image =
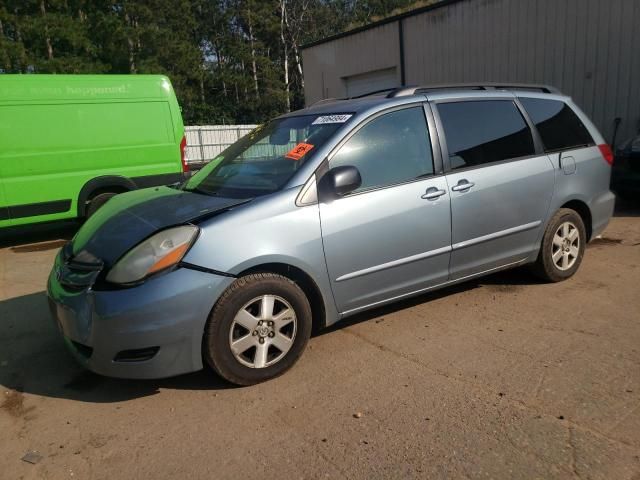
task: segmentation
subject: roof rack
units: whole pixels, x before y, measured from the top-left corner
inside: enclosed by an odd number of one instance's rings
[[[491,90],[519,90],[538,91],[542,93],[557,94],[561,93],[557,88],[548,85],[517,83],[498,83],[486,82],[484,83],[460,83],[428,85],[419,86],[403,87],[393,89],[387,96],[387,98],[392,98],[406,96],[433,91],[454,89],[459,90],[480,90],[484,91]]]
[[[321,99],[310,105],[313,106],[324,104],[327,103],[332,103],[338,101],[342,100],[341,99],[335,98],[328,98],[324,99]]]
[[[390,93],[385,97],[391,98],[389,95],[398,89],[398,87],[391,87],[388,88],[377,90],[354,96],[349,97],[337,98],[328,98],[319,100],[313,103],[311,106],[321,105],[322,104],[335,102],[354,99],[358,99],[370,96],[379,95],[388,92]]]
[[[354,99],[365,98],[363,97],[378,95],[387,92],[391,92],[387,95],[388,99],[390,94],[400,89],[397,87],[389,87],[391,88],[387,88],[373,91],[358,95],[350,97],[347,97],[347,99]]]
[[[351,97],[322,99],[312,104],[312,106],[339,101],[364,98],[370,96],[379,95],[388,92],[385,98],[392,98],[401,97],[430,92],[452,90],[475,90],[480,91],[503,90],[517,90],[536,91],[541,93],[556,94],[561,94],[560,90],[552,86],[541,84],[511,83],[485,82],[483,83],[456,83],[413,86],[395,87],[377,90]]]

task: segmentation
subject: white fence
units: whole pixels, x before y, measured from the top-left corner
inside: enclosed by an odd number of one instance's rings
[[[187,141],[187,147],[186,154],[187,162],[196,164],[209,162],[211,160],[222,151],[255,128],[257,125],[207,125],[203,126],[189,126],[185,127],[185,133]]]

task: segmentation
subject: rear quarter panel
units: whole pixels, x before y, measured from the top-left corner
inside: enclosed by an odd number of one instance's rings
[[[565,151],[561,153],[550,154],[556,173],[556,187],[551,210],[551,216],[563,205],[572,200],[580,200],[588,205],[592,219],[591,240],[601,233],[608,224],[613,213],[615,202],[615,195],[610,191],[611,167],[604,159],[597,145],[606,144],[605,140],[587,116],[571,99],[567,99],[567,103],[577,115],[589,131],[595,144],[594,146]],[[575,162],[575,172],[567,175],[563,170],[561,164],[561,157],[572,157]]]
[[[601,233],[607,225],[613,213],[615,197],[609,189],[611,168],[606,162],[597,146],[590,147],[570,150],[561,153],[550,154],[550,157],[555,167],[556,185],[550,216],[554,214],[563,205],[573,200],[583,201],[589,208],[592,218],[591,239]],[[575,163],[575,172],[567,175],[561,166],[561,158],[571,157]]]

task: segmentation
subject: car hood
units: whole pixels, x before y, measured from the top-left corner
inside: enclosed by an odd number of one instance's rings
[[[232,207],[250,201],[245,199],[234,199],[204,195],[167,187],[157,187],[138,190],[117,195],[110,200],[91,217],[80,229],[72,241],[72,254],[76,256],[83,251],[82,258],[93,257],[108,267],[113,265],[121,256],[137,244],[157,231],[173,226],[197,221],[222,212]]]

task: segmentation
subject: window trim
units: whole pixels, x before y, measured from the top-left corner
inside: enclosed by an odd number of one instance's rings
[[[432,154],[434,166],[434,176],[440,175],[444,173],[444,168],[442,152],[440,145],[440,141],[436,125],[435,116],[430,102],[423,102],[423,106],[427,122],[427,126],[431,144]]]
[[[597,145],[596,141],[594,140],[593,135],[578,113],[573,109],[569,103],[563,100],[554,98],[546,98],[532,97],[524,95],[520,96],[516,96],[516,101],[523,113],[530,122],[539,140],[540,146],[542,153],[548,155],[561,154],[565,152],[570,151],[593,147]],[[533,122],[520,99],[522,98],[532,100],[553,101],[564,104],[568,108],[569,108],[585,129],[591,139],[591,143],[547,150],[545,146],[536,124]]]
[[[552,149],[544,152],[544,154],[549,155],[561,154],[567,152],[572,152],[572,151],[595,147],[597,144],[594,142],[587,144],[576,145],[571,147],[567,147],[558,149]]]
[[[472,97],[468,98],[460,97],[437,100],[429,102],[435,106],[433,113],[437,129],[444,170],[445,175],[460,172],[468,171],[495,165],[535,158],[545,155],[541,149],[542,145],[537,140],[538,131],[533,129],[529,119],[520,107],[515,96],[510,97],[500,96],[489,96],[485,97]],[[527,155],[488,162],[477,165],[468,166],[455,169],[451,169],[448,147],[443,125],[438,107],[438,104],[472,102],[478,101],[496,101],[511,102],[519,113],[531,133],[534,149],[534,153]]]
[[[470,171],[482,168],[490,167],[515,162],[531,159],[538,158],[545,156],[545,154],[539,154],[535,153],[533,154],[524,156],[516,157],[484,163],[483,164],[463,167],[448,171],[447,175],[455,174],[459,172],[463,172]]]
[[[532,134],[534,145],[535,152],[539,155],[545,155],[546,153],[544,148],[544,144],[541,137],[539,132],[535,124],[532,120],[518,97],[514,95],[514,102],[519,110],[521,114],[528,126]]]
[[[318,183],[329,169],[329,162],[335,156],[342,146],[346,143],[360,130],[371,122],[384,115],[395,112],[412,108],[421,107],[425,120],[429,141],[431,145],[432,160],[434,173],[408,180],[369,188],[347,194],[341,198],[346,198],[357,195],[364,194],[412,183],[423,181],[444,175],[440,146],[435,130],[435,125],[433,115],[430,108],[428,110],[425,106],[428,102],[422,100],[412,103],[399,105],[378,111],[363,119],[351,129],[329,153],[314,172]]]

